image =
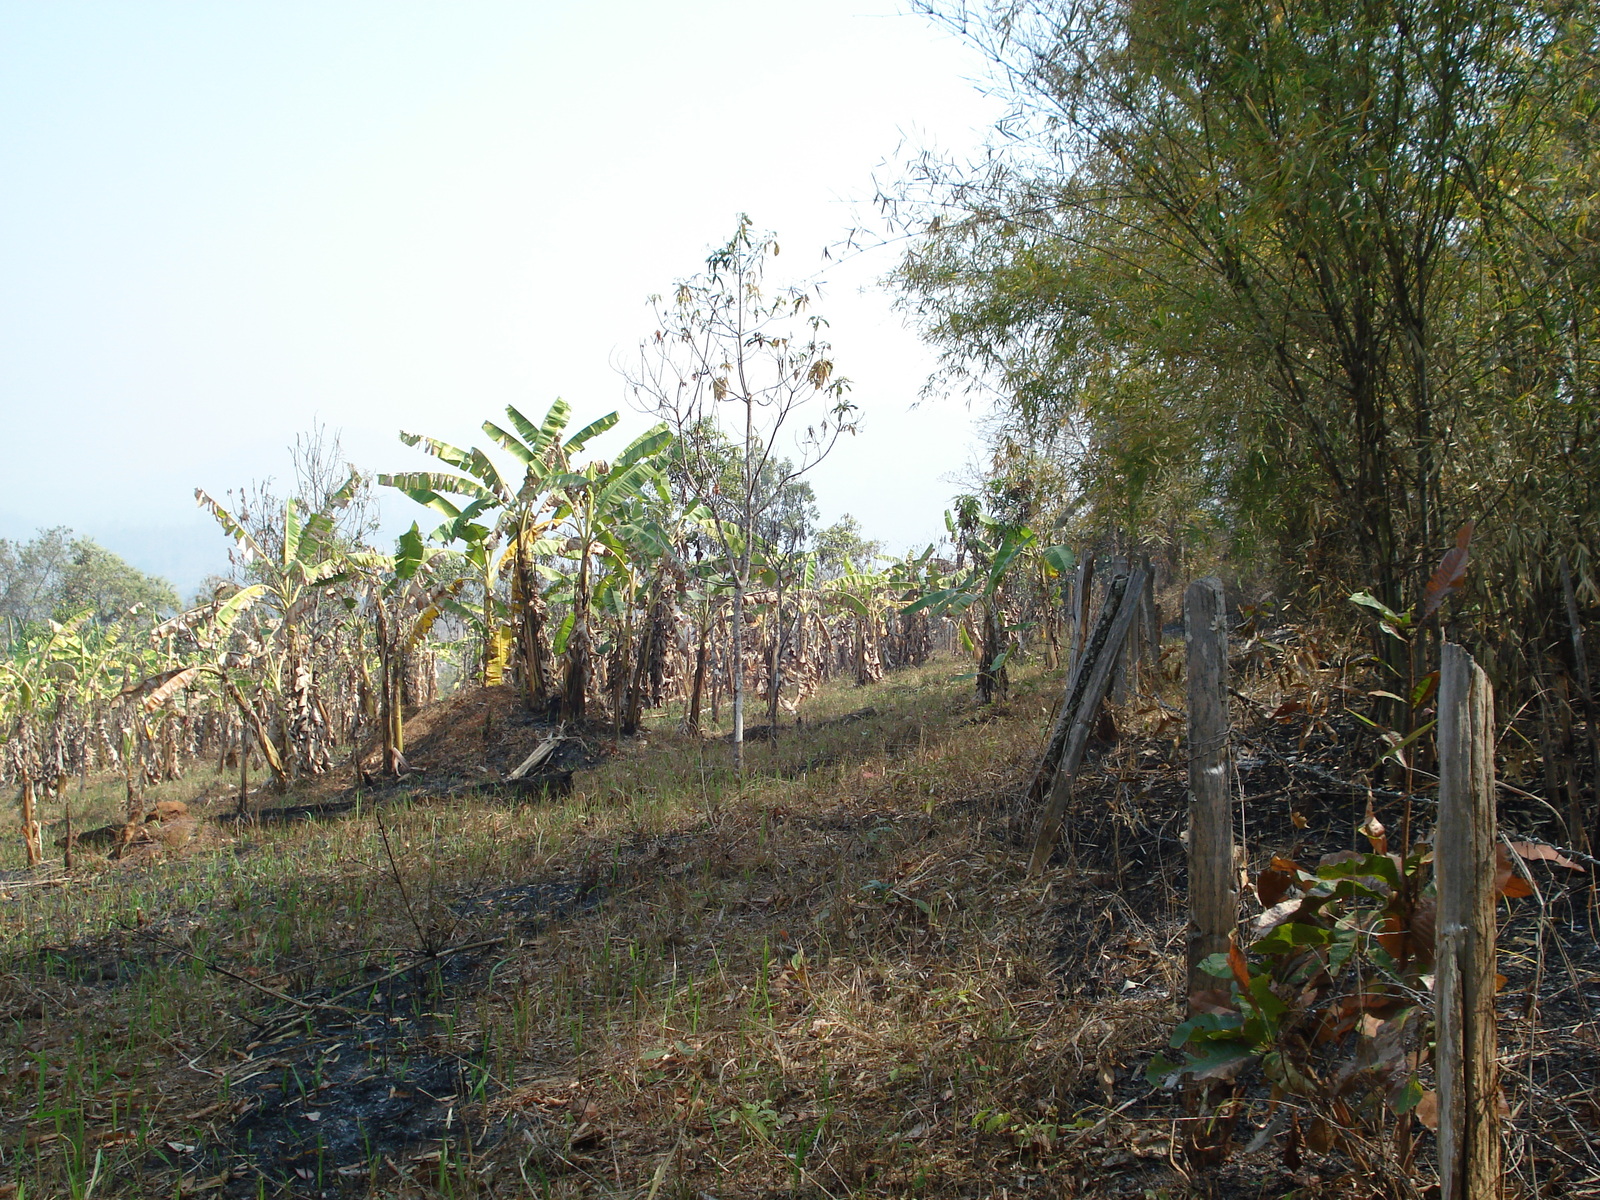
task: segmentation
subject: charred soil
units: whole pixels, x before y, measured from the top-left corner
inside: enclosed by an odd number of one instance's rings
[[[1043,878],[1025,877],[1031,814],[1019,811],[1060,682],[1028,671],[1002,705],[977,707],[951,663],[886,677],[863,707],[861,688],[825,691],[809,724],[750,746],[751,780],[732,780],[724,744],[681,738],[664,719],[638,740],[577,737],[551,770],[571,773],[571,793],[538,806],[509,803],[503,779],[557,730],[502,693],[470,692],[414,716],[406,754],[421,770],[389,793],[293,802],[349,804],[317,821],[268,821],[235,830],[235,842],[174,860],[78,874],[69,885],[10,892],[0,908],[8,951],[0,973],[0,1175],[26,1194],[125,1196],[993,1196],[1363,1196],[1420,1192],[1429,1175],[1429,1134],[1418,1134],[1412,1181],[1376,1181],[1342,1148],[1293,1145],[1272,1123],[1285,1106],[1257,1077],[1238,1080],[1230,1149],[1203,1172],[1183,1154],[1182,1095],[1146,1078],[1180,1016],[1185,882],[1183,733],[1171,658],[1114,714],[1117,740],[1096,743],[1080,775],[1064,839]],[[1600,1195],[1593,1079],[1600,984],[1588,871],[1534,860],[1535,895],[1503,910],[1501,1030],[1514,1176],[1527,1195]],[[1240,655],[1234,740],[1243,880],[1280,855],[1307,860],[1359,846],[1369,810],[1391,828],[1428,829],[1428,785],[1374,765],[1385,747],[1354,714],[1365,695],[1326,654],[1293,673],[1252,661]],[[1538,802],[1508,792],[1501,816],[1509,837],[1562,841],[1555,817]]]

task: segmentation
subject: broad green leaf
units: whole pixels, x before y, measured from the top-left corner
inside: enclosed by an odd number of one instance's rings
[[[536,460],[535,455],[517,438],[492,422],[484,421],[481,428],[525,466],[533,464]]]
[[[379,484],[396,488],[422,503],[430,503],[416,493],[445,493],[466,496],[474,500],[489,503],[497,502],[498,498],[491,490],[472,478],[452,475],[440,472],[408,472],[404,473],[379,475]]]
[[[509,502],[513,495],[512,490],[505,484],[493,462],[477,447],[471,451],[470,469],[502,503]]]
[[[1378,613],[1383,620],[1394,627],[1393,636],[1400,637],[1398,630],[1408,629],[1411,623],[1411,616],[1398,614],[1369,593],[1365,592],[1356,592],[1349,596],[1349,602],[1369,608]]]
[[[298,500],[291,498],[284,504],[284,533],[282,558],[284,567],[299,558],[302,528],[300,517],[300,506]]]
[[[413,523],[410,529],[402,533],[397,540],[397,551],[394,561],[394,571],[398,578],[408,580],[414,577],[423,560],[424,554],[424,543],[417,524]]]
[[[239,590],[220,605],[212,622],[213,635],[219,639],[226,639],[238,618],[264,596],[268,589],[262,584],[255,584]]]
[[[1066,575],[1076,568],[1077,562],[1077,556],[1070,548],[1064,545],[1054,545],[1043,549],[1040,556],[1055,575]]]
[[[552,650],[554,654],[559,655],[564,654],[575,623],[575,613],[569,609],[557,630],[552,640]]]
[[[264,560],[268,557],[253,537],[232,514],[213,499],[202,489],[196,488],[195,493],[197,504],[211,513],[222,527],[246,553],[247,557]]]
[[[619,418],[615,411],[592,421],[567,439],[565,445],[569,454],[574,453],[593,438],[615,426]]]

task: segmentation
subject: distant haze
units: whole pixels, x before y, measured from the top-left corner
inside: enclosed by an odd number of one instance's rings
[[[204,574],[225,568],[225,540],[192,506],[196,485],[218,494],[253,478],[288,476],[287,443],[319,419],[343,433],[347,454],[368,470],[422,465],[394,436],[402,426],[466,443],[509,402],[540,412],[562,394],[580,422],[617,407],[629,417],[615,443],[637,428],[617,369],[651,327],[645,298],[695,271],[743,210],[781,237],[780,274],[823,279],[840,371],[854,379],[864,430],[813,477],[825,520],[849,510],[894,550],[938,537],[952,474],[972,456],[972,417],[959,402],[936,402],[911,413],[932,361],[872,283],[894,265],[894,248],[825,265],[821,253],[872,212],[873,175],[903,140],[970,148],[997,111],[965,80],[983,65],[921,19],[895,14],[889,3],[447,3],[34,3],[0,3],[0,305],[0,427],[6,432],[0,536],[27,537],[37,526],[68,525],[190,592]],[[394,495],[383,503],[389,533],[423,514]]]

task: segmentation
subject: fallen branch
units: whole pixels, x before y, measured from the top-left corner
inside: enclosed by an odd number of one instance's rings
[[[261,984],[149,931],[144,931],[143,936],[193,960],[207,969],[243,984],[274,999],[305,1011],[328,1011],[357,1017],[366,1015],[350,1009],[327,1003],[304,1001],[276,989]]]
[[[564,739],[560,734],[547,737],[524,761],[505,777],[508,782],[519,780],[550,756],[554,749]]]

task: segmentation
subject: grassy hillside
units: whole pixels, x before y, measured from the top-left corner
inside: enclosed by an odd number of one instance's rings
[[[1057,681],[1026,668],[1007,703],[983,709],[947,661],[864,688],[832,687],[806,709],[804,726],[751,747],[752,777],[742,791],[728,773],[725,743],[681,740],[665,717],[637,741],[593,735],[569,795],[546,799],[418,783],[363,795],[289,797],[248,824],[230,822],[226,780],[190,777],[196,827],[178,848],[0,883],[0,1196],[175,1196],[804,1196],[1189,1195],[1192,1186],[1175,1143],[1178,1100],[1144,1080],[1178,1015],[1183,871],[1181,722],[1155,695],[1117,713],[1122,739],[1096,747],[1057,864],[1042,880],[1025,880],[1027,822],[1013,807],[1039,753]],[[1253,861],[1296,839],[1347,847],[1366,800],[1332,787],[1296,792],[1260,765],[1279,745],[1284,762],[1343,761],[1338,718],[1266,721],[1240,751]],[[1294,1171],[1270,1151],[1236,1157],[1207,1181],[1234,1195],[1347,1195],[1339,1163]],[[474,745],[514,741],[505,724],[433,720],[413,747],[418,764],[450,758],[458,779]],[[1539,1052],[1582,1055],[1582,1020]]]

